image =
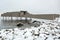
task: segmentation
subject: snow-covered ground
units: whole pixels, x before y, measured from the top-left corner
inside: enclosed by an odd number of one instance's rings
[[[0,32],[0,40],[60,40],[60,25],[56,22],[45,20],[39,20],[39,19],[37,20],[41,22],[40,25],[41,26],[36,27],[32,26],[31,28],[27,28],[23,29],[19,28],[9,29],[1,29]],[[38,19],[33,19],[36,20]]]

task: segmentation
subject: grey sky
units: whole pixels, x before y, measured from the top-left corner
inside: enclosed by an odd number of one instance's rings
[[[11,11],[15,11],[26,10],[33,13],[42,13],[40,12],[49,13],[59,13],[60,11],[60,0],[0,0],[0,13],[5,12]]]

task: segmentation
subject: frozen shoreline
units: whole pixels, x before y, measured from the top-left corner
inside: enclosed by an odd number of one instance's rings
[[[21,28],[8,29],[2,29],[0,32],[0,40],[3,40],[1,39],[6,40],[60,40],[60,25],[58,23],[50,21],[46,20],[48,21],[42,20],[42,21],[39,20],[41,23],[39,27],[35,27],[33,26],[30,28],[21,29]],[[42,22],[44,21],[44,23]],[[36,19],[35,18],[35,20],[36,20]]]

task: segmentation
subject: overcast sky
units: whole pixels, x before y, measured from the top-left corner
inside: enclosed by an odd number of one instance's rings
[[[46,13],[60,13],[60,0],[0,0],[0,13],[4,12],[13,11],[17,11],[24,10],[28,11],[32,13],[43,13],[41,12]]]

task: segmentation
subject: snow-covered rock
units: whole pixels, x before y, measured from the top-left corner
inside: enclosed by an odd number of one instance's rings
[[[21,30],[21,28],[8,29],[4,29],[0,30],[0,40],[60,40],[60,26],[58,26],[59,24],[55,22],[49,21],[48,22],[44,21],[41,22],[41,20],[40,21],[41,23],[40,26],[36,27],[32,26],[31,28],[26,28],[23,30]],[[41,24],[42,24],[42,25],[41,26]]]

